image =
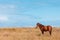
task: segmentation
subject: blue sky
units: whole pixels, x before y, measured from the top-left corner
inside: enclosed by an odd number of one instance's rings
[[[56,26],[60,26],[60,0],[0,0],[0,26],[35,26],[37,22],[38,22],[44,25],[49,25]]]

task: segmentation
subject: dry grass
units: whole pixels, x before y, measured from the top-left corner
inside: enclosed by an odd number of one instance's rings
[[[60,28],[53,28],[52,35],[50,36],[48,32],[44,32],[46,33],[43,35],[41,33],[38,27],[37,29],[34,28],[0,28],[0,40],[60,40]]]

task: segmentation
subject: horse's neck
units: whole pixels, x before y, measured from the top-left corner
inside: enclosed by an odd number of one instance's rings
[[[41,31],[45,26],[44,25],[40,25],[39,27]]]
[[[40,29],[44,27],[45,26],[41,25],[39,27]]]

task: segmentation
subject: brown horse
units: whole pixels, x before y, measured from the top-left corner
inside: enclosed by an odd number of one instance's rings
[[[49,26],[45,26],[39,23],[35,24],[37,25],[36,28],[39,27],[43,35],[45,33],[43,32],[49,31],[50,35],[51,35],[52,30],[52,26],[48,25]]]

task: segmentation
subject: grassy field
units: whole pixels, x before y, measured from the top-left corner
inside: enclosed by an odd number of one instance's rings
[[[45,32],[44,35],[42,35],[38,27],[37,29],[34,28],[0,28],[0,40],[60,40],[60,28],[53,28],[52,35],[50,37],[49,32]]]

